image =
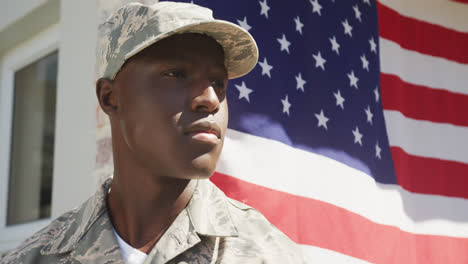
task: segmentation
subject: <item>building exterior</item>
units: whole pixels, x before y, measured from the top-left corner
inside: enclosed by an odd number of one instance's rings
[[[54,218],[81,203],[95,191],[98,180],[93,174],[96,166],[96,117],[97,103],[94,90],[95,75],[94,71],[97,37],[97,27],[104,14],[99,7],[100,2],[95,0],[2,0],[0,11],[0,252],[4,252],[16,246],[23,240],[47,224]]]

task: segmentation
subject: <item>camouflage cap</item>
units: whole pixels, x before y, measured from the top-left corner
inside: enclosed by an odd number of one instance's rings
[[[228,78],[233,79],[244,75],[251,71],[258,61],[258,49],[254,39],[247,31],[235,24],[226,21],[214,19],[210,9],[193,4],[164,1],[149,5],[134,3],[127,4],[116,11],[102,24],[99,30],[99,37],[97,67],[97,77],[114,78],[126,60],[158,41],[175,34],[190,33],[198,33],[207,35],[213,38],[223,47],[225,55],[225,65],[228,72]]]

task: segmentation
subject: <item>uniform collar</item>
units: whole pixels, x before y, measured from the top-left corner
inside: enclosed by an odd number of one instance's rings
[[[197,233],[201,235],[221,237],[238,236],[238,231],[232,219],[227,203],[228,201],[224,193],[209,180],[205,179],[206,180],[198,180],[197,186],[189,203],[186,208],[189,217]]]
[[[112,228],[107,211],[106,200],[108,192],[112,182],[112,178],[108,178],[100,187],[94,195],[78,208],[61,216],[54,221],[55,225],[47,234],[50,242],[41,249],[41,254],[47,255],[52,254],[66,253],[76,249],[87,234],[90,229],[96,230],[97,226],[92,227],[97,222],[101,225],[105,223],[107,229]],[[198,234],[204,236],[223,237],[234,236],[238,236],[238,232],[227,205],[227,199],[224,193],[208,180],[197,180],[197,186],[192,197],[187,206],[177,218],[187,218],[187,231],[192,230]],[[116,237],[111,237],[111,241],[117,245]],[[168,230],[170,231],[173,225],[177,224],[175,220]],[[107,234],[113,234],[111,229]],[[186,236],[189,232],[182,232]]]

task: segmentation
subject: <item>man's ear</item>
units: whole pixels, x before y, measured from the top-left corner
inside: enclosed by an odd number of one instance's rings
[[[116,95],[117,95],[113,81],[109,79],[105,78],[100,78],[96,83],[96,94],[101,108],[107,115],[112,116],[116,114],[118,108]]]

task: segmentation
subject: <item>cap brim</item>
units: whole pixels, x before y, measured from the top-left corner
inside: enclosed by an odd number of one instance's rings
[[[186,25],[163,34],[154,37],[142,43],[125,56],[125,60],[131,57],[160,40],[176,34],[189,33],[195,33],[206,34],[214,39],[223,47],[225,55],[225,63],[228,74],[228,78],[232,79],[240,77],[251,71],[257,63],[258,57],[258,49],[255,41],[248,31],[237,25],[223,20],[209,20]]]

